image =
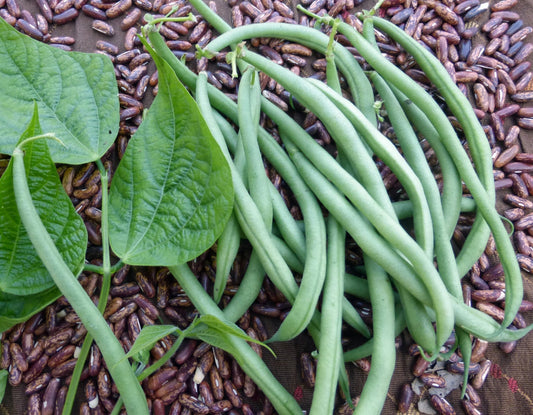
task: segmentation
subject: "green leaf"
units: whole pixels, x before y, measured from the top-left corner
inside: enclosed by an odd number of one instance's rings
[[[8,375],[8,371],[6,370],[1,370],[0,373],[0,403],[2,402],[4,397],[7,384]]]
[[[168,325],[152,325],[150,326],[144,326],[138,336],[131,348],[126,355],[126,358],[132,358],[138,361],[142,361],[142,357],[145,352],[151,350],[158,341],[168,335],[182,332],[176,326]]]
[[[221,233],[230,215],[233,204],[233,191],[230,169],[220,149],[211,134],[195,102],[167,63],[154,56],[159,73],[158,93],[140,127],[131,139],[111,184],[109,218],[111,248],[126,264],[137,265],[170,266],[184,263],[196,257],[210,247]]]
[[[57,173],[56,168],[49,155],[47,140],[39,139],[27,143],[24,147],[25,154],[24,161],[32,199],[40,217],[66,263],[76,276],[82,271],[87,243],[87,231],[82,219],[76,212],[70,199],[64,190]],[[0,247],[0,292],[19,296],[35,294],[54,286],[53,280],[39,258],[24,228],[17,209],[14,195],[12,163],[10,163],[0,179]],[[37,112],[36,110],[32,119],[26,130],[21,136],[20,141],[41,134]]]
[[[66,52],[44,44],[22,34],[0,19],[0,114],[0,153],[11,154],[29,120],[33,109],[34,101],[38,103],[41,125],[44,131],[54,133],[66,146],[53,142],[49,143],[52,159],[57,163],[80,164],[98,159],[107,151],[116,137],[119,126],[119,110],[118,91],[113,66],[110,60],[103,55],[74,52]]]
[[[233,323],[220,319],[213,315],[205,314],[191,324],[186,333],[187,337],[197,338],[211,345],[222,349],[231,354],[235,354],[234,347],[231,342],[228,341],[228,337],[233,336],[244,340],[248,342],[253,342],[265,347],[274,355],[275,355],[272,349],[262,342],[249,336],[241,329]]]
[[[0,291],[0,333],[12,327],[16,324],[26,321],[33,315],[55,301],[61,294],[59,290],[55,287],[37,294],[18,296],[6,293]]]

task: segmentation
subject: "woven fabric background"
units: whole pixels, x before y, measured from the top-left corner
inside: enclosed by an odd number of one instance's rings
[[[493,362],[492,369],[483,387],[478,391],[482,399],[481,412],[487,415],[514,414],[519,415],[533,414],[533,334],[520,341],[514,353],[505,354],[495,345],[490,345],[485,356]],[[277,356],[276,360],[266,352],[264,356],[272,370],[288,390],[301,397],[303,408],[310,403],[312,391],[304,385],[299,372],[299,357],[302,352],[310,352],[314,350],[311,340],[305,336],[301,336],[295,342],[272,345]],[[90,26],[90,19],[81,13],[74,23],[59,27],[54,32],[54,36],[67,35],[76,37],[75,50],[84,51],[93,51],[96,40],[101,38]],[[398,393],[402,384],[413,379],[411,369],[415,359],[402,350],[398,355],[396,369],[383,412],[384,415],[396,414]],[[3,403],[0,407],[0,414],[19,415],[24,414],[26,405],[23,387],[9,388]],[[520,14],[525,24],[533,26],[533,0],[521,0],[513,10]],[[365,374],[353,365],[348,365],[351,381],[351,388],[354,396],[358,395],[365,380]],[[533,134],[528,134],[522,130],[521,143],[524,151],[533,153]],[[533,281],[531,275],[524,275],[525,298],[533,302]],[[230,9],[225,0],[217,0],[219,13],[229,22]],[[461,414],[459,392],[454,390],[448,397]],[[36,11],[35,0],[18,0],[21,6],[31,11]],[[123,33],[118,29],[113,42],[121,45]],[[505,207],[502,201],[503,191],[498,196],[498,204],[502,211]],[[374,4],[374,0],[366,0],[361,7],[368,8]],[[533,311],[525,315],[529,323],[533,322]],[[410,414],[420,414],[413,405]],[[481,17],[477,23],[484,24]]]

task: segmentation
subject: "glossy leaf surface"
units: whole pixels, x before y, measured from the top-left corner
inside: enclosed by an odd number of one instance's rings
[[[133,265],[149,265],[160,266],[181,264],[198,256],[214,243],[222,231],[229,217],[233,204],[233,191],[229,167],[203,119],[195,102],[183,86],[167,63],[154,56],[159,74],[158,93],[140,127],[131,139],[113,178],[110,191],[110,240],[112,249],[124,262]]]
[[[54,164],[50,158],[47,142],[51,140],[39,139],[27,143],[24,147],[25,154],[24,161],[30,190],[34,204],[47,230],[62,256],[74,275],[78,275],[83,266],[87,241],[87,231],[81,218],[76,212],[69,197],[65,192],[61,183]],[[24,228],[17,209],[13,186],[13,172],[11,162],[0,179],[0,260],[0,292],[22,296],[38,293],[53,286],[53,280],[39,258]],[[41,134],[36,112],[26,131],[22,135],[21,140]],[[5,310],[2,306],[0,314]]]
[[[119,125],[119,112],[118,91],[113,66],[110,60],[103,55],[74,52],[66,52],[37,41],[17,31],[0,18],[0,93],[2,97],[0,101],[0,153],[11,154],[32,114],[34,101],[38,104],[41,124],[43,131],[53,133],[63,142],[64,146],[55,142],[49,143],[53,161],[59,163],[80,164],[98,159],[106,152],[116,137]]]

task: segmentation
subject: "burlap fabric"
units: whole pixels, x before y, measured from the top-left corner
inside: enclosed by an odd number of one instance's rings
[[[478,391],[482,399],[480,409],[483,414],[494,415],[507,414],[520,415],[533,414],[533,365],[531,361],[533,352],[533,334],[520,341],[513,354],[505,354],[495,345],[491,345],[485,356],[493,362],[492,369],[483,387]],[[298,360],[301,353],[314,351],[313,343],[306,336],[302,336],[294,342],[273,345],[277,360],[265,352],[265,358],[276,375],[288,390],[301,395],[303,407],[308,407],[312,392],[304,383],[301,377]],[[105,37],[91,29],[91,20],[81,13],[74,22],[54,29],[53,36],[67,35],[76,37],[75,50],[84,51],[93,51],[97,40]],[[411,371],[415,358],[409,356],[405,350],[401,350],[397,359],[396,369],[383,412],[385,415],[396,414],[398,394],[402,384],[413,379]],[[20,415],[24,413],[26,407],[23,387],[8,388],[4,402],[0,408],[0,414]],[[520,0],[513,10],[519,13],[526,24],[533,25],[533,0]],[[353,365],[347,365],[350,375],[352,392],[355,397],[360,391],[365,380],[365,374]],[[533,152],[533,135],[522,130],[520,138],[524,152]],[[533,282],[530,275],[524,275],[525,299],[533,300]],[[229,22],[230,9],[224,0],[218,0],[218,11]],[[459,393],[456,389],[447,397],[454,405],[459,414],[462,410],[459,401]],[[21,7],[33,11],[37,10],[34,0],[17,0]],[[502,200],[503,192],[498,193],[498,205],[501,211],[509,207]],[[113,42],[118,45],[122,44],[123,33],[118,29]],[[360,7],[370,8],[375,1],[367,0]],[[410,413],[415,414],[420,413],[414,404]],[[482,36],[477,36],[477,42],[487,42]],[[529,322],[533,321],[530,313],[525,315]],[[427,393],[423,391],[420,399],[427,398]],[[483,24],[483,15],[477,22]]]

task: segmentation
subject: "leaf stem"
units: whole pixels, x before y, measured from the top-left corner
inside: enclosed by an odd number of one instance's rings
[[[54,243],[43,224],[33,203],[27,180],[24,162],[24,152],[18,146],[13,152],[13,181],[17,206],[22,221],[30,239],[35,248],[37,253],[59,289],[67,299],[87,329],[89,334],[94,337],[107,364],[110,373],[119,391],[125,398],[128,413],[138,415],[148,415],[148,409],[146,400],[140,384],[131,368],[128,360],[124,358],[124,351],[105,320],[63,260]]]
[[[97,273],[103,275],[104,273],[104,267],[102,266],[86,263],[83,267],[83,271],[94,273]],[[118,271],[118,270],[124,266],[123,260],[119,260],[114,264],[110,266],[109,270],[111,275]]]
[[[27,144],[33,141],[40,139],[51,139],[56,141],[64,145],[64,144],[60,139],[56,137],[54,133],[44,133],[46,134],[41,134],[24,139],[23,141],[18,144],[18,147],[22,148]]]

